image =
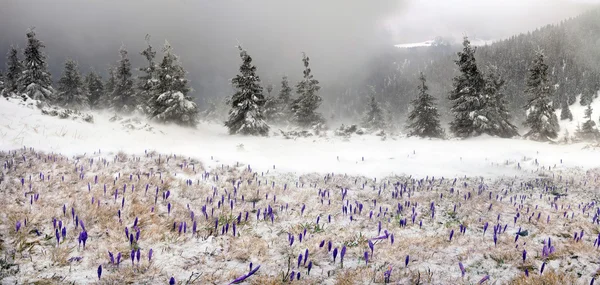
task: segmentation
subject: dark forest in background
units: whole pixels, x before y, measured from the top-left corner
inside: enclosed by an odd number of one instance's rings
[[[558,24],[547,26],[484,46],[477,47],[476,58],[480,69],[484,71],[490,66],[496,66],[505,81],[504,92],[516,124],[520,126],[525,113],[524,107],[528,99],[524,92],[529,68],[538,50],[543,51],[549,70],[550,81],[555,83],[556,89],[552,95],[554,108],[560,108],[562,100],[566,100],[569,105],[576,104],[587,105],[591,97],[596,95],[600,87],[600,10],[592,10],[577,17],[565,20]],[[450,44],[442,39],[437,39],[431,47],[401,48],[392,47],[380,56],[372,60],[371,64],[367,67],[368,77],[365,83],[355,84],[351,88],[335,87],[337,96],[324,95],[328,105],[333,106],[335,115],[344,118],[353,118],[362,113],[367,103],[368,95],[373,94],[382,102],[390,116],[397,122],[405,121],[410,107],[410,101],[418,95],[419,73],[423,72],[427,78],[430,92],[434,97],[438,98],[443,121],[450,121],[448,96],[452,86],[452,79],[456,74],[457,70],[455,62],[456,53],[463,47],[457,44]],[[576,102],[576,97],[582,93],[581,102]]]

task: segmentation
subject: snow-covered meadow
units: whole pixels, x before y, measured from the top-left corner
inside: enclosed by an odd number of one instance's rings
[[[474,284],[484,279],[485,284],[589,284],[598,271],[598,199],[600,150],[586,144],[550,144],[518,139],[483,137],[461,140],[436,140],[368,135],[343,138],[331,134],[289,140],[277,135],[266,138],[230,136],[221,125],[205,123],[193,129],[149,123],[142,119],[120,118],[111,121],[113,114],[94,114],[94,123],[42,115],[38,108],[3,99],[0,103],[0,160],[2,164],[0,245],[1,279],[3,284],[52,283],[131,283],[168,284],[171,278],[179,284],[226,284],[247,275],[246,284],[364,284],[389,282],[393,284]]]

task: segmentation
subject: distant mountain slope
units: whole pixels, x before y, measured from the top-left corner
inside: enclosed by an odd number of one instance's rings
[[[578,95],[582,98],[577,104],[585,103],[598,95],[596,91],[600,90],[600,8],[585,13],[577,17],[565,20],[558,24],[548,25],[531,32],[521,34],[477,48],[476,55],[480,69],[485,72],[487,65],[497,65],[506,81],[505,93],[514,116],[521,117],[525,114],[523,108],[528,98],[523,93],[529,66],[536,51],[540,48],[545,53],[552,79],[556,84],[554,105],[559,108],[561,100],[567,100],[570,105],[574,104]],[[450,114],[447,110],[447,96],[452,87],[452,79],[455,75],[456,69],[455,63],[456,53],[462,48],[457,45],[441,44],[428,46],[422,43],[419,48],[403,48],[393,47],[372,61],[369,71],[369,75],[364,85],[369,86],[364,93],[373,90],[377,95],[378,99],[387,102],[388,111],[401,121],[408,110],[410,100],[416,96],[417,77],[419,71],[423,71],[427,78],[431,93],[439,99],[442,114],[448,119]],[[521,125],[521,119],[515,119],[516,125]]]

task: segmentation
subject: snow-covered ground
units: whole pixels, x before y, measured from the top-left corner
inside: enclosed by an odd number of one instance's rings
[[[484,136],[465,140],[432,140],[415,138],[389,137],[385,140],[375,135],[354,136],[349,139],[334,136],[330,130],[325,137],[300,138],[288,141],[281,136],[263,137],[230,136],[222,125],[202,123],[195,129],[149,123],[142,119],[132,119],[109,122],[113,114],[94,113],[94,123],[57,118],[44,115],[35,107],[30,108],[2,99],[0,103],[0,150],[18,149],[24,146],[43,151],[72,155],[100,151],[105,153],[121,151],[130,154],[141,154],[148,150],[169,154],[180,154],[198,159],[210,168],[223,164],[250,163],[255,170],[273,170],[284,173],[291,172],[299,174],[310,172],[325,173],[337,173],[378,177],[407,174],[418,177],[433,176],[441,177],[468,176],[481,176],[485,177],[510,176],[535,171],[540,167],[553,167],[564,168],[579,167],[586,169],[599,166],[600,150],[585,148],[587,144],[574,144],[568,145],[541,143],[519,139],[503,139]],[[583,115],[583,111],[573,106],[572,111],[574,116]],[[577,124],[575,119],[570,125]]]
[[[392,284],[474,284],[488,276],[487,284],[588,284],[598,273],[599,222],[600,150],[583,143],[568,145],[486,137],[463,140],[435,140],[367,135],[344,138],[331,134],[287,141],[281,135],[267,138],[230,136],[222,125],[202,123],[195,129],[161,125],[134,118],[111,119],[112,114],[94,113],[94,123],[42,115],[39,109],[2,98],[0,105],[0,207],[0,284],[56,283],[99,284],[141,283],[166,285],[171,277],[179,284],[226,284],[260,266],[245,284],[284,284],[293,279],[296,284],[361,284],[384,283],[387,274]],[[563,125],[571,129],[584,110],[572,105],[575,121]],[[88,236],[85,249],[77,240],[84,230]],[[100,266],[103,270],[100,279],[97,273]],[[117,254],[123,255],[117,266]]]

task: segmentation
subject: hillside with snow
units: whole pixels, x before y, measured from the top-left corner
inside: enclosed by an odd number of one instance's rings
[[[0,150],[7,150],[30,147],[41,151],[73,155],[97,152],[141,154],[149,150],[167,154],[179,154],[198,159],[209,167],[219,166],[223,164],[248,163],[255,169],[300,173],[342,173],[380,177],[392,175],[437,176],[482,176],[487,177],[510,176],[524,172],[535,172],[540,166],[566,168],[575,167],[590,168],[597,167],[600,151],[587,148],[585,142],[567,145],[543,143],[520,139],[504,139],[485,136],[461,140],[448,140],[426,139],[398,136],[383,137],[372,135],[353,135],[350,139],[334,136],[332,130],[319,136],[289,140],[279,135],[277,130],[272,131],[271,137],[230,136],[224,126],[212,123],[202,123],[196,129],[148,122],[145,118],[127,117],[114,121],[114,114],[104,112],[93,113],[94,123],[44,115],[34,106],[24,106],[16,101],[3,99],[0,103],[0,119],[3,123],[0,127]],[[583,116],[583,110],[574,105],[572,111],[575,118],[572,122],[561,122],[571,135]],[[600,100],[595,100],[595,105],[600,111]]]

